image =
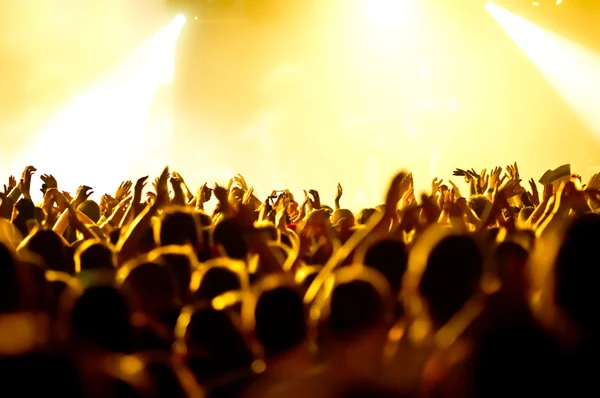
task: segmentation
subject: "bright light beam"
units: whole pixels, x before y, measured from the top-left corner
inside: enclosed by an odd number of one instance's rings
[[[146,134],[153,123],[149,113],[157,91],[160,87],[171,84],[174,78],[175,46],[185,20],[184,15],[178,15],[173,21],[137,48],[112,70],[91,87],[66,105],[57,116],[40,134],[27,159],[44,172],[52,172],[64,188],[73,190],[80,184],[91,184],[97,192],[112,192],[115,180],[129,176],[147,174],[148,170],[140,170],[152,160],[147,158],[149,146],[160,146],[162,142],[152,142]],[[169,133],[164,132],[162,139]]]
[[[600,141],[600,114],[597,107],[600,102],[600,55],[589,50],[554,33],[548,31],[498,6],[492,2],[487,2],[486,9],[527,56],[584,123],[596,136]]]

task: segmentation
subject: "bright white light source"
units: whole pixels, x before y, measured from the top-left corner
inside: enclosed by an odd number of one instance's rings
[[[556,4],[559,5],[563,3],[563,0],[556,0]]]
[[[537,2],[535,1],[531,4],[534,6],[538,7],[540,4]]]
[[[178,14],[175,18],[174,23],[177,25],[183,25],[187,21],[186,17],[182,14]]]
[[[110,192],[113,188],[114,180],[131,175],[143,175],[143,160],[154,145],[159,147],[164,143],[148,137],[165,135],[151,130],[156,123],[151,117],[150,110],[158,89],[173,82],[175,46],[185,20],[184,15],[178,15],[171,23],[141,45],[95,84],[73,99],[60,111],[55,119],[40,133],[28,159],[35,159],[35,165],[39,168],[53,171],[66,189],[73,190],[82,183],[93,185],[97,193]],[[114,153],[128,153],[123,156],[113,157]]]
[[[600,102],[600,55],[576,43],[570,41],[552,32],[546,30],[498,6],[487,8],[490,13],[527,56],[583,122],[600,138],[600,117],[597,106]]]

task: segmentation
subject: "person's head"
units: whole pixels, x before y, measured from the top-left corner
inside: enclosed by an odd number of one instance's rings
[[[405,245],[402,241],[394,239],[389,238],[378,240],[370,244],[366,250],[362,259],[356,259],[365,265],[375,269],[381,273],[388,281],[393,292],[398,293],[400,290],[403,277],[407,267],[408,257]]]
[[[470,199],[468,203],[469,207],[473,210],[480,219],[484,214],[487,208],[491,205],[491,201],[486,197],[482,195],[473,195]]]
[[[419,282],[419,293],[426,303],[433,323],[437,328],[443,325],[454,316],[480,288],[480,283],[483,272],[483,256],[478,245],[472,237],[465,235],[450,235],[441,239],[429,254],[426,266]]]
[[[354,225],[355,219],[353,214],[351,210],[345,209],[339,209],[334,211],[331,217],[331,221],[333,225],[337,223],[343,219],[345,219],[349,220],[352,225]]]
[[[165,212],[162,216],[160,223],[155,223],[156,232],[155,230],[156,239],[161,246],[176,245],[190,245],[195,248],[199,247],[202,238],[197,220],[194,213],[184,210],[175,208]]]
[[[71,310],[70,323],[71,337],[83,345],[89,345],[115,352],[128,352],[131,346],[132,328],[130,321],[130,314],[125,299],[117,289],[109,286],[98,286],[87,289],[75,303]]]
[[[264,349],[267,357],[277,356],[288,351],[302,343],[307,335],[303,298],[300,292],[292,283],[288,283],[278,276],[268,277],[259,283],[256,289],[257,300],[254,309],[254,328],[256,337]]]
[[[395,298],[386,279],[376,270],[359,265],[353,265],[336,270],[326,282],[310,310],[312,322],[316,321],[317,335],[318,341],[326,346],[331,343],[338,342],[345,343],[366,336],[374,337],[372,343],[376,344],[381,343],[376,336],[384,338],[394,318]]]
[[[527,263],[529,258],[529,253],[520,245],[511,241],[506,241],[499,244],[495,251],[495,259],[498,276],[502,283],[502,290],[510,293],[510,298],[517,298],[514,296],[524,297],[528,293],[529,285],[529,276],[527,267]]]
[[[212,242],[214,247],[221,247],[225,252],[228,257],[235,259],[246,259],[248,249],[246,241],[244,237],[244,232],[241,227],[231,220],[225,219],[215,225],[212,235]]]
[[[96,223],[100,220],[101,214],[99,205],[95,201],[87,199],[78,206],[78,210],[82,213],[86,215],[90,220]]]
[[[175,278],[170,269],[157,261],[158,260],[151,261],[144,259],[139,261],[134,260],[122,266],[118,271],[117,276],[117,281],[121,284],[121,289],[126,298],[131,300],[132,310],[142,312],[161,317],[179,306],[177,291],[177,284]]]
[[[208,265],[203,265],[191,275],[190,289],[194,297],[198,300],[211,300],[220,295],[229,291],[234,291],[242,289],[242,278],[240,274],[240,267],[235,262],[227,260],[214,260]]]
[[[366,224],[371,216],[377,211],[375,208],[367,208],[363,209],[357,214],[356,221],[357,224],[362,225]]]
[[[575,219],[568,228],[565,236],[555,261],[554,275],[555,279],[555,302],[572,320],[589,333],[591,328],[597,331],[596,314],[599,302],[596,286],[600,276],[599,269],[597,265],[598,261],[597,246],[600,241],[600,215],[594,214],[585,214]]]
[[[73,271],[69,257],[69,253],[61,237],[51,230],[41,229],[34,232],[21,242],[18,250],[19,254],[22,251],[29,252],[39,256],[43,261],[45,266],[49,269],[59,271],[63,271],[71,273]]]
[[[29,225],[31,221],[36,221],[35,211],[35,207],[33,202],[29,199],[22,198],[16,203],[15,208],[16,212],[16,216],[13,220],[13,223],[18,229],[23,236],[27,236],[29,233]]]
[[[178,295],[182,303],[189,303],[191,299],[190,285],[192,273],[197,269],[198,265],[195,259],[195,254],[192,249],[180,246],[167,246],[153,251],[150,255],[150,259],[157,259],[159,263],[168,268],[174,276],[177,284],[177,289]]]
[[[565,379],[565,375],[560,371],[565,368],[560,365],[558,351],[555,344],[549,336],[542,328],[531,322],[519,322],[491,330],[475,345],[471,363],[473,373],[470,379],[473,397],[504,397],[516,394],[520,396],[547,396],[562,395],[557,388]],[[571,391],[572,385],[567,387]]]
[[[115,270],[117,262],[116,254],[111,247],[100,241],[88,240],[82,243],[77,249],[75,253],[75,272],[77,273],[90,270]]]
[[[245,341],[241,332],[236,326],[229,314],[224,311],[219,311],[209,305],[187,306],[182,311],[175,328],[175,336],[176,340],[175,351],[181,355],[196,377],[201,381],[207,380],[219,375],[244,368],[250,365],[253,359],[252,353]]]

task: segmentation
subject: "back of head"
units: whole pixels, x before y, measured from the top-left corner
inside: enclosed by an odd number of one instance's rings
[[[491,201],[486,197],[482,195],[475,195],[470,198],[469,202],[469,206],[476,214],[480,218],[483,216],[488,206],[491,206]]]
[[[227,255],[228,256],[234,259],[246,259],[247,251],[247,246],[242,228],[232,221],[226,219],[219,222],[215,227],[213,231],[212,240],[214,245],[221,245],[224,249]]]
[[[600,273],[598,266],[598,259],[597,246],[600,241],[600,215],[592,214],[585,214],[574,220],[567,231],[557,256],[555,266],[555,303],[568,314],[571,319],[578,323],[585,328],[597,328],[595,321],[597,308],[600,301],[597,292],[597,283]]]
[[[523,223],[527,222],[534,211],[536,209],[532,206],[526,206],[528,207],[523,207],[519,212],[518,218],[519,222]]]
[[[192,290],[194,290],[194,295],[197,299],[204,300],[210,300],[226,292],[234,290],[240,290],[242,285],[241,283],[240,276],[237,272],[226,266],[213,266],[202,272],[201,271],[197,274],[198,280],[193,282]]]
[[[367,223],[369,219],[377,210],[373,208],[365,208],[360,211],[357,215],[356,219],[356,223],[360,225],[363,225]]]
[[[504,397],[512,395],[525,396],[552,396],[559,395],[556,382],[563,380],[564,376],[560,374],[561,367],[558,361],[558,351],[553,341],[539,326],[532,322],[520,322],[507,325],[493,330],[483,337],[482,341],[477,345],[473,356],[472,369],[474,373],[472,379],[474,397]]]
[[[520,245],[516,243],[508,241],[506,241],[497,246],[495,253],[495,257],[498,276],[504,284],[509,284],[517,282],[524,277],[527,270],[526,266],[530,254]]]
[[[115,288],[108,286],[97,286],[87,289],[84,293],[75,303],[72,309],[70,318],[72,335],[82,343],[88,344],[114,352],[127,352],[131,344],[132,330],[129,320],[129,311],[125,300]]]
[[[26,249],[31,252],[40,256],[44,262],[45,266],[49,269],[53,270],[70,272],[71,271],[68,267],[67,250],[61,238],[52,230],[38,230],[23,241]]]
[[[178,307],[177,292],[177,285],[174,277],[170,270],[157,262],[151,262],[147,261],[135,264],[126,264],[119,270],[118,277],[122,282],[122,288],[128,298],[131,297],[136,310],[140,310],[158,316],[160,316]]]
[[[336,341],[343,341],[352,340],[361,336],[379,326],[383,326],[387,328],[394,318],[394,309],[395,299],[387,281],[379,272],[359,265],[355,265],[339,269],[333,274],[322,289],[311,311],[311,318],[319,314],[319,340],[325,342],[329,339]]]
[[[101,214],[100,207],[95,201],[91,200],[86,200],[78,206],[78,210],[82,213],[86,215],[90,220],[96,223],[100,220]]]
[[[187,308],[183,310],[176,327],[176,333],[180,344],[184,344],[188,364],[198,379],[205,380],[218,375],[238,369],[249,366],[253,359],[252,353],[246,343],[241,332],[235,325],[230,316],[224,311],[219,311],[209,306],[195,309]]]
[[[272,289],[266,290],[260,293],[256,305],[254,313],[255,317],[255,333],[257,338],[264,348],[267,356],[272,356],[280,354],[293,348],[302,342],[306,336],[306,326],[304,308],[302,297],[297,290],[289,286],[279,286]]]
[[[398,240],[390,239],[383,239],[375,242],[367,249],[364,258],[364,264],[375,269],[383,274],[390,284],[391,287],[394,292],[399,292],[404,274],[407,268],[408,261],[408,257],[404,243]]]
[[[21,296],[20,281],[18,276],[17,263],[12,253],[4,244],[0,243],[0,314],[18,311],[21,303]]]
[[[79,272],[91,270],[113,270],[116,266],[116,256],[112,249],[102,242],[98,241],[85,241],[77,250],[75,256],[75,271]]]
[[[196,217],[192,213],[184,211],[175,210],[165,213],[160,223],[155,224],[159,229],[158,240],[161,246],[176,245],[184,245],[188,244],[194,247],[199,245],[201,238],[199,227]]]
[[[419,283],[419,292],[428,304],[429,312],[435,325],[440,326],[446,323],[456,312],[460,310],[473,295],[478,291],[483,271],[483,257],[477,244],[471,236],[449,236],[444,238],[437,244],[429,255],[426,267]]]
[[[178,295],[183,302],[188,302],[190,299],[190,285],[192,273],[195,269],[193,260],[190,255],[182,252],[176,252],[168,252],[160,254],[160,261],[170,270],[176,281]]]

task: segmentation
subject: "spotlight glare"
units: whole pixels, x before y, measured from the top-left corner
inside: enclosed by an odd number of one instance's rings
[[[533,6],[538,7],[540,4],[536,1],[535,0],[532,4]]]
[[[183,14],[179,14],[175,17],[175,21],[179,26],[179,24],[184,25],[187,20],[187,19]]]
[[[490,11],[496,7],[496,4],[492,1],[488,1],[485,5],[485,9],[488,11]]]
[[[563,3],[563,0],[556,0],[556,5],[559,5]]]

